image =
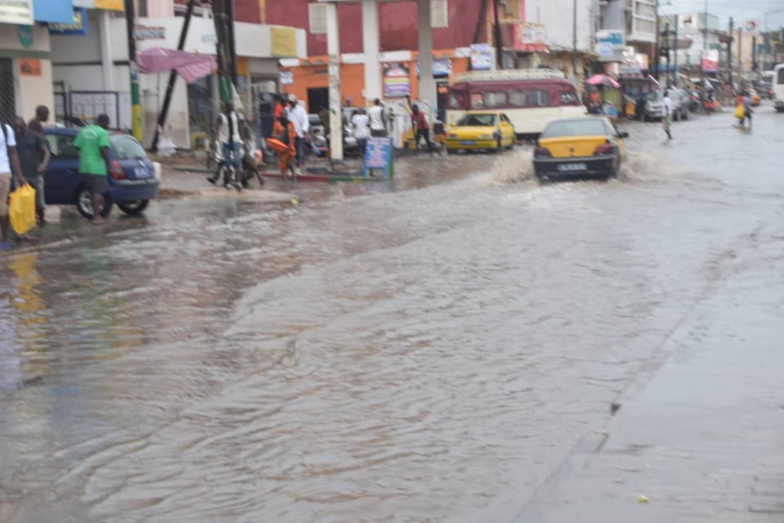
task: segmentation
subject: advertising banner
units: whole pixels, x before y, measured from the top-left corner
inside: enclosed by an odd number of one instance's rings
[[[547,41],[548,35],[546,27],[540,24],[525,23],[515,25],[515,49],[522,52],[539,53],[546,53],[549,49]]]
[[[701,65],[701,71],[708,73],[713,73],[718,72],[719,66],[719,50],[712,50],[704,50],[702,54]]]
[[[486,43],[479,44],[473,44],[470,46],[471,50],[471,70],[493,70],[495,64],[494,51],[493,47]]]
[[[404,97],[411,94],[411,83],[409,69],[408,65],[401,63],[384,63],[383,68],[384,96],[387,98],[397,98]]]
[[[32,0],[0,0],[0,23],[20,25],[32,25],[34,22]]]

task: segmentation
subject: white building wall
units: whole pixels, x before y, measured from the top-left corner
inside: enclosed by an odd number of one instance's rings
[[[548,40],[551,52],[571,51],[573,47],[573,14],[574,10],[573,0],[527,0],[525,5],[527,22],[546,25]],[[579,53],[594,52],[593,44],[595,35],[598,12],[596,11],[597,5],[593,0],[577,0],[577,48]]]
[[[45,105],[50,108],[54,107],[54,101],[52,83],[52,70],[50,58],[40,58],[41,70],[41,76],[21,76],[20,71],[20,64],[19,59],[13,59],[12,62],[16,113],[29,121],[35,114],[35,108],[39,105]],[[33,25],[33,44],[27,48],[22,47],[16,25],[0,24],[0,49],[16,52],[30,51],[44,55],[50,51],[51,41],[46,27],[41,25]]]

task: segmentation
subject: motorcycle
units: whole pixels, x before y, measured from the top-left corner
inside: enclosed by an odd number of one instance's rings
[[[220,180],[223,182],[224,187],[240,190],[249,186],[250,179],[255,175],[258,180],[260,185],[264,185],[264,180],[259,169],[257,158],[259,155],[256,147],[252,139],[248,139],[243,142],[242,148],[243,154],[240,171],[237,173],[234,167],[225,161],[221,144],[217,141],[212,142],[212,149],[210,157],[217,166],[217,171],[215,175],[207,178],[209,182],[215,184]]]

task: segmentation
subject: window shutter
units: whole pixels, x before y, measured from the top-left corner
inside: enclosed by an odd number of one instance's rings
[[[327,34],[326,19],[326,9],[327,5],[322,3],[309,3],[309,14],[310,34]]]
[[[431,23],[433,28],[445,28],[449,26],[448,0],[430,0],[431,6]]]

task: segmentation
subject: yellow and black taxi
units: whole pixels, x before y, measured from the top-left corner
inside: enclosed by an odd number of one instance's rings
[[[605,117],[586,117],[584,118],[555,120],[549,123],[540,136],[534,154],[533,162],[536,176],[541,179],[592,176],[607,178],[617,176],[621,162],[625,160],[626,152],[623,140],[629,133],[621,132]]]
[[[453,125],[449,127],[445,143],[448,151],[469,150],[494,150],[511,149],[517,140],[514,127],[507,115],[501,112],[493,111],[468,111]]]

